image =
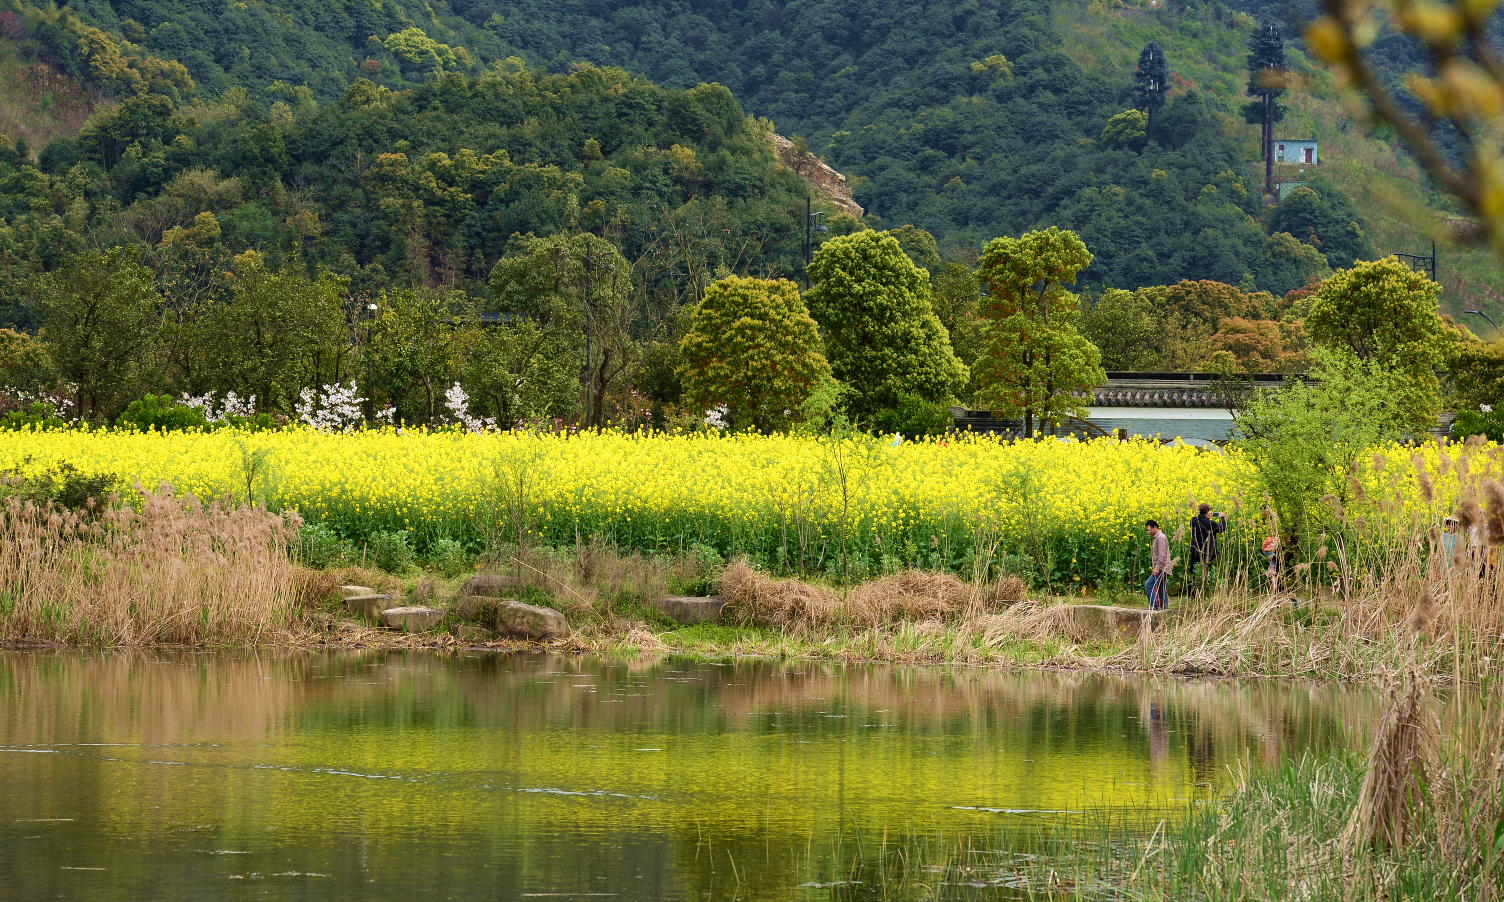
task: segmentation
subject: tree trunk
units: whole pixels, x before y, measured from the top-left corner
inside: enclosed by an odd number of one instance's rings
[[[1149,104],[1147,114],[1147,124],[1146,147],[1154,142],[1155,126],[1155,108],[1153,104]]]
[[[1025,434],[1025,438],[1033,438],[1033,413],[1032,409],[1026,409],[1025,414],[1025,426],[1024,430]]]

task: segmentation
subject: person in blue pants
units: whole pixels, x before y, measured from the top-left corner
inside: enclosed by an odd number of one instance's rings
[[[1146,529],[1151,539],[1151,573],[1145,584],[1146,595],[1151,610],[1165,610],[1168,606],[1168,578],[1170,567],[1169,540],[1155,520],[1149,518],[1146,522]]]

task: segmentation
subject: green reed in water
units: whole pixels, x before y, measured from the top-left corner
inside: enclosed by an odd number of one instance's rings
[[[802,863],[806,900],[851,900],[1154,900],[1363,902],[1504,899],[1504,703],[1492,683],[1485,692],[1457,698],[1414,719],[1392,718],[1382,727],[1367,760],[1349,753],[1296,759],[1252,777],[1239,773],[1232,789],[1218,802],[1138,811],[1100,810],[1025,820],[1016,816],[998,827],[966,830],[918,829],[876,837],[849,830],[822,849],[809,849]],[[1439,738],[1418,737],[1409,761],[1387,755],[1399,732],[1435,718],[1429,729],[1441,729],[1441,717],[1448,721]],[[1395,712],[1405,708],[1407,685],[1395,688]],[[1387,779],[1375,779],[1380,768],[1392,769]],[[1392,792],[1391,805],[1374,794]]]

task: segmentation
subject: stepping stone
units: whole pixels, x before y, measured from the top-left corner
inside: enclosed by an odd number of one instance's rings
[[[345,599],[345,604],[348,610],[371,620],[376,620],[380,618],[381,613],[391,607],[391,597],[385,594],[369,592],[358,595],[348,595]]]
[[[1069,604],[1060,606],[1069,617],[1074,633],[1083,637],[1110,640],[1136,641],[1145,625],[1152,630],[1155,619],[1163,612],[1145,609],[1083,604]]]
[[[512,600],[502,600],[497,603],[496,628],[499,633],[512,637],[534,639],[550,639],[563,637],[568,634],[569,627],[565,616],[557,611]]]
[[[346,597],[377,594],[374,588],[368,587],[352,585],[345,585],[340,587],[342,594]]]
[[[389,608],[381,613],[381,618],[387,627],[408,632],[428,632],[438,625],[445,613],[442,609],[420,606]]]
[[[669,596],[659,600],[656,605],[662,613],[670,619],[681,624],[695,624],[720,621],[726,602],[718,596],[703,597]]]
[[[527,588],[527,582],[514,576],[495,574],[477,574],[463,583],[458,596],[478,596],[496,598],[519,594]]]
[[[465,642],[484,643],[491,641],[495,635],[492,630],[469,623],[455,625],[451,631],[458,640]]]

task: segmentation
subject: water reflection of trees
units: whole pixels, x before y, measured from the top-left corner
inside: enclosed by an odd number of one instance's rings
[[[199,654],[0,654],[0,744],[107,742],[187,744],[173,756],[223,770],[199,772],[184,799],[184,775],[173,768],[106,768],[80,758],[66,768],[71,786],[52,789],[97,822],[130,822],[136,830],[169,832],[185,821],[213,823],[220,833],[250,836],[265,822],[331,855],[351,876],[385,862],[438,870],[487,864],[482,876],[503,896],[540,884],[585,892],[597,875],[669,896],[732,895],[731,861],[748,885],[788,889],[811,850],[850,830],[927,829],[940,823],[996,824],[996,814],[954,812],[949,805],[988,805],[1019,791],[1048,804],[1138,804],[1205,793],[1242,754],[1268,764],[1288,749],[1357,743],[1376,712],[1373,698],[1328,686],[1275,682],[1190,681],[1093,674],[754,661],[713,664],[646,658],[611,661],[547,655],[438,655],[422,652]],[[314,772],[333,767],[398,773],[408,782],[376,785],[317,780]],[[247,773],[249,759],[225,762],[213,746],[255,745],[253,759],[294,773],[279,782]],[[55,763],[3,761],[9,777],[28,774],[45,784]],[[630,798],[526,794],[525,789],[614,792]],[[118,751],[113,756],[135,761],[160,753]],[[1046,784],[1063,779],[1076,788],[1052,793]]]

